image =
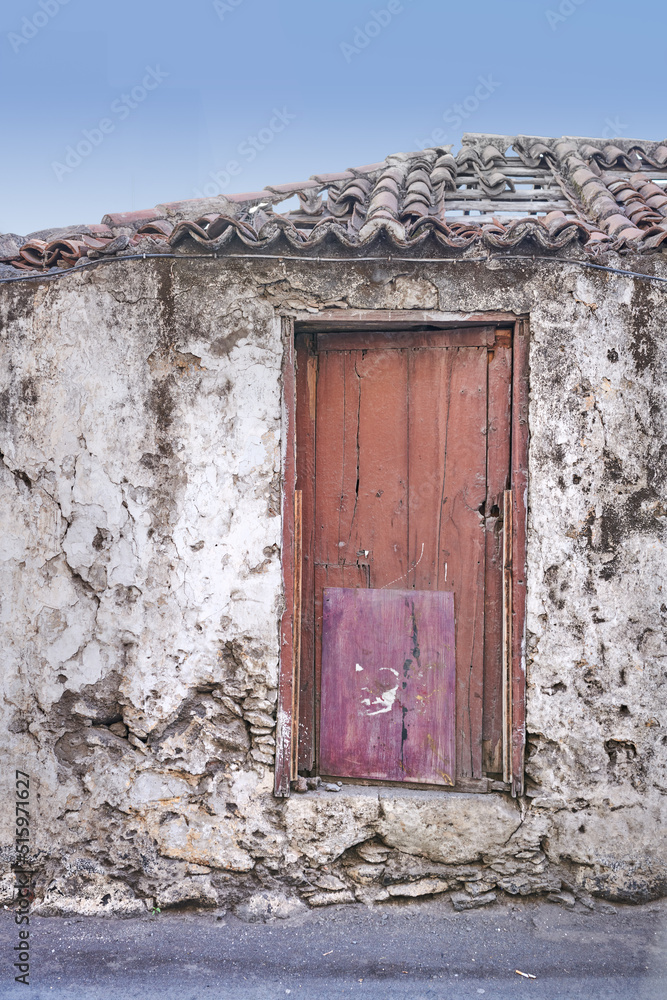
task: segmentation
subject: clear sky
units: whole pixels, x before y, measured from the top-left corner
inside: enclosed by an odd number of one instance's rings
[[[646,0],[633,4],[614,0],[225,0],[2,0],[0,7],[0,84],[2,92],[0,232],[28,233],[45,227],[99,221],[106,212],[130,210],[208,193],[247,191],[383,159],[387,154],[433,144],[458,143],[464,130],[511,134],[615,136],[663,139],[667,133],[664,91],[665,0]]]

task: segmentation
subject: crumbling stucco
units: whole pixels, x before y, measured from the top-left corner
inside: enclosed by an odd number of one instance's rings
[[[498,894],[548,893],[569,905],[574,896],[640,900],[667,893],[667,718],[664,694],[667,675],[666,434],[667,350],[662,325],[665,291],[655,284],[548,262],[326,263],[200,260],[125,261],[53,281],[11,283],[0,287],[1,369],[0,482],[5,768],[28,770],[37,791],[34,840],[39,912],[132,913],[149,906],[237,905],[249,920],[352,899],[375,902],[449,891],[457,908],[490,904]],[[530,486],[528,556],[528,786],[525,798],[355,787],[310,791],[284,802],[271,796],[280,610],[281,313],[334,306],[341,308],[436,308],[453,312],[499,310],[530,315]],[[2,834],[8,864],[14,835],[8,824]]]

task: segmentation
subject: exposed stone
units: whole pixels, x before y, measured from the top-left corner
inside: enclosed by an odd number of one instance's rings
[[[487,879],[482,879],[479,881],[473,881],[465,882],[464,885],[465,890],[471,896],[475,897],[483,895],[492,890],[496,885],[496,881],[490,881]]]
[[[388,890],[378,887],[358,886],[355,890],[355,896],[358,901],[367,905],[372,905],[378,902],[387,901],[390,897]]]
[[[377,864],[367,864],[365,865],[360,865],[348,868],[347,873],[352,880],[361,885],[369,885],[380,880],[384,872],[384,866]]]
[[[403,884],[393,884],[388,886],[387,890],[390,896],[397,897],[417,897],[439,893],[447,891],[451,887],[449,882],[439,879],[427,879],[429,878]]]
[[[47,885],[42,898],[35,903],[32,910],[35,916],[134,916],[146,913],[149,905],[149,900],[136,898],[130,887],[117,880],[101,874],[72,874],[68,876],[58,876]]]
[[[425,858],[416,857],[409,855],[394,853],[388,861],[384,869],[383,882],[387,884],[419,880],[425,878],[460,878],[465,869],[456,869],[451,866],[443,865]],[[475,869],[469,869],[473,877],[478,874]]]
[[[555,875],[548,876],[515,875],[517,876],[507,876],[499,878],[497,882],[497,887],[513,895],[529,895],[535,893],[541,893],[558,891],[561,887],[561,879]]]
[[[259,727],[263,727],[269,730],[273,729],[275,725],[275,721],[269,716],[264,713],[250,711],[252,712],[244,712],[244,717],[252,726]]]
[[[382,816],[377,825],[377,830],[387,844],[407,853],[423,855],[437,861],[450,863],[465,862],[479,858],[501,840],[507,841],[518,828],[521,822],[520,812],[516,803],[505,796],[494,794],[483,795],[459,794],[437,797],[428,792],[402,791],[400,796],[383,789],[380,794],[382,805]]]
[[[313,907],[318,907],[330,905],[342,904],[355,902],[355,895],[349,891],[317,893],[308,898],[309,905]]]
[[[496,894],[492,892],[477,896],[471,896],[464,892],[452,892],[451,899],[454,909],[459,911],[477,908],[490,904],[496,901]]]
[[[356,852],[362,859],[370,863],[378,864],[386,861],[391,851],[383,845],[372,841],[356,845]]]
[[[156,893],[156,904],[161,908],[167,908],[177,906],[187,906],[206,907],[217,906],[218,900],[218,894],[212,884],[210,877],[202,875],[186,877]]]
[[[240,707],[233,699],[226,696],[222,696],[221,699],[222,702],[229,711],[238,716],[242,716],[243,713]]]
[[[305,904],[297,896],[290,896],[278,891],[261,891],[252,895],[237,906],[235,912],[237,917],[246,922],[266,922],[278,919],[289,919],[307,911]]]
[[[323,874],[315,881],[315,885],[320,888],[330,891],[335,891],[345,889],[347,888],[346,883],[334,875],[328,874]]]

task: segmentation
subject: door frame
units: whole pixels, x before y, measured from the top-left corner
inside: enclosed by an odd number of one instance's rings
[[[296,490],[296,415],[297,381],[295,341],[296,334],[330,331],[350,331],[440,329],[480,326],[511,327],[513,334],[512,398],[511,413],[511,543],[506,554],[506,579],[511,583],[511,599],[508,603],[507,638],[508,676],[503,696],[508,707],[506,723],[507,782],[495,782],[488,779],[457,781],[453,791],[509,791],[515,797],[523,794],[524,780],[526,660],[525,635],[526,585],[526,539],[528,496],[528,477],[529,327],[528,316],[502,312],[461,313],[421,310],[323,310],[318,313],[301,313],[280,319],[283,348],[282,381],[282,548],[283,613],[280,624],[280,651],[274,794],[280,797],[290,796],[290,782],[298,777],[300,621],[301,593],[301,496]]]

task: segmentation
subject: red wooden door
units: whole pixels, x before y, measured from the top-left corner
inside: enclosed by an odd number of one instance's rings
[[[485,692],[485,672],[496,684],[501,664],[500,567],[498,560],[498,509],[509,471],[509,395],[512,353],[508,342],[498,344],[492,327],[422,333],[327,333],[302,337],[298,345],[297,446],[298,488],[303,489],[304,563],[301,687],[301,765],[309,770],[316,762],[318,707],[321,771],[336,775],[443,783],[433,759],[398,775],[394,766],[370,758],[348,770],[328,740],[339,730],[341,749],[367,742],[367,718],[352,699],[324,697],[318,706],[319,693],[336,689],[343,667],[331,641],[322,660],[324,589],[446,592],[454,595],[456,696],[438,705],[440,732],[455,733],[456,777],[482,777],[484,736],[488,769],[501,736],[501,702]],[[438,719],[416,714],[412,730],[415,742],[424,746]],[[358,605],[347,606],[361,636],[364,628]],[[392,655],[398,655],[401,645],[400,628],[396,623]],[[382,723],[394,722],[400,735],[399,708]],[[365,605],[371,623],[380,605]],[[356,639],[346,627],[347,653]],[[488,594],[491,612],[485,617],[485,598]]]

